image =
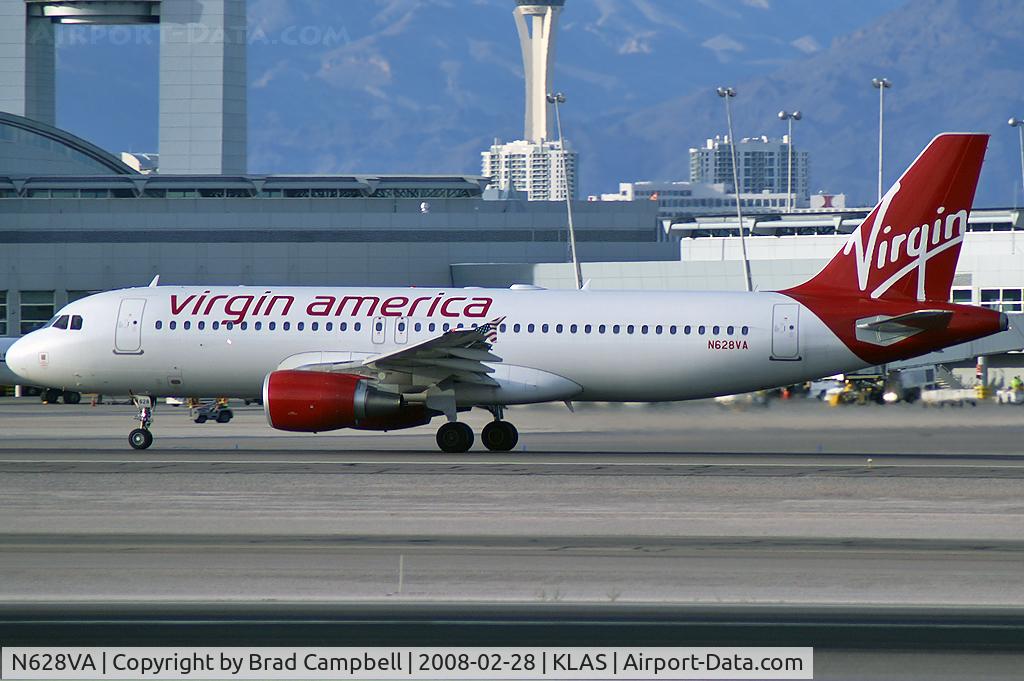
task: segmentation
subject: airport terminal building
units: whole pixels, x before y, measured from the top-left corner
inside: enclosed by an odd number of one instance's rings
[[[568,251],[565,203],[491,198],[484,177],[474,176],[306,176],[142,175],[100,148],[57,128],[16,115],[0,114],[0,335],[21,335],[39,326],[65,303],[96,291],[147,284],[156,274],[166,284],[383,285],[452,286],[452,263],[565,262]],[[649,202],[598,204],[583,201],[574,203],[574,219],[581,257],[590,261],[664,261],[678,259],[677,250],[657,223],[657,206]]]

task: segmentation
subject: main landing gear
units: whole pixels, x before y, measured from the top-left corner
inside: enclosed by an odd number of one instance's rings
[[[55,389],[44,389],[40,394],[41,401],[45,404],[55,404],[59,400],[63,400],[64,403],[70,405],[79,404],[81,401],[81,393],[74,391]]]
[[[153,401],[151,397],[147,396],[133,396],[133,400],[138,410],[138,419],[140,423],[140,427],[133,430],[129,433],[128,440],[131,447],[137,450],[144,450],[151,446],[153,442],[153,436],[149,429],[151,427],[153,419]]]
[[[519,434],[514,425],[501,419],[502,413],[500,407],[490,409],[495,416],[495,420],[487,424],[481,431],[481,441],[488,450],[500,452],[510,451],[518,444]],[[474,435],[472,429],[465,423],[452,421],[440,426],[436,438],[439,448],[446,453],[465,453],[474,445]]]

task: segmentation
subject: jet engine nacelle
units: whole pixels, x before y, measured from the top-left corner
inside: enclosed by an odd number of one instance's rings
[[[318,432],[365,425],[372,429],[376,424],[403,422],[404,404],[401,395],[380,390],[372,385],[364,376],[300,370],[278,370],[266,375],[263,388],[264,408],[269,424],[276,429],[298,432]]]

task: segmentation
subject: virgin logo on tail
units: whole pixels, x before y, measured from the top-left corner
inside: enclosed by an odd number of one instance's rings
[[[948,214],[944,205],[937,208],[935,221],[910,228],[894,230],[891,225],[884,226],[889,207],[900,191],[901,183],[897,182],[883,198],[874,214],[866,244],[862,232],[867,221],[862,222],[852,234],[842,251],[844,257],[854,253],[859,289],[862,293],[868,290],[872,268],[878,272],[882,272],[894,264],[902,264],[899,269],[870,291],[870,298],[880,298],[895,284],[916,271],[917,275],[917,300],[926,300],[927,263],[930,259],[961,243],[966,229],[968,212],[965,208]]]
[[[820,296],[851,296],[871,299],[948,301],[953,278],[988,139],[984,134],[945,133],[934,138],[855,231],[845,245],[817,276],[807,282],[783,293]]]

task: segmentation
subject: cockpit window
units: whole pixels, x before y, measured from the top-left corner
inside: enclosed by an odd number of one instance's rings
[[[60,315],[54,319],[52,323],[52,327],[64,330],[68,329],[69,315]]]
[[[75,315],[71,317],[70,329],[75,330],[81,330],[83,325],[83,319],[80,315]]]

